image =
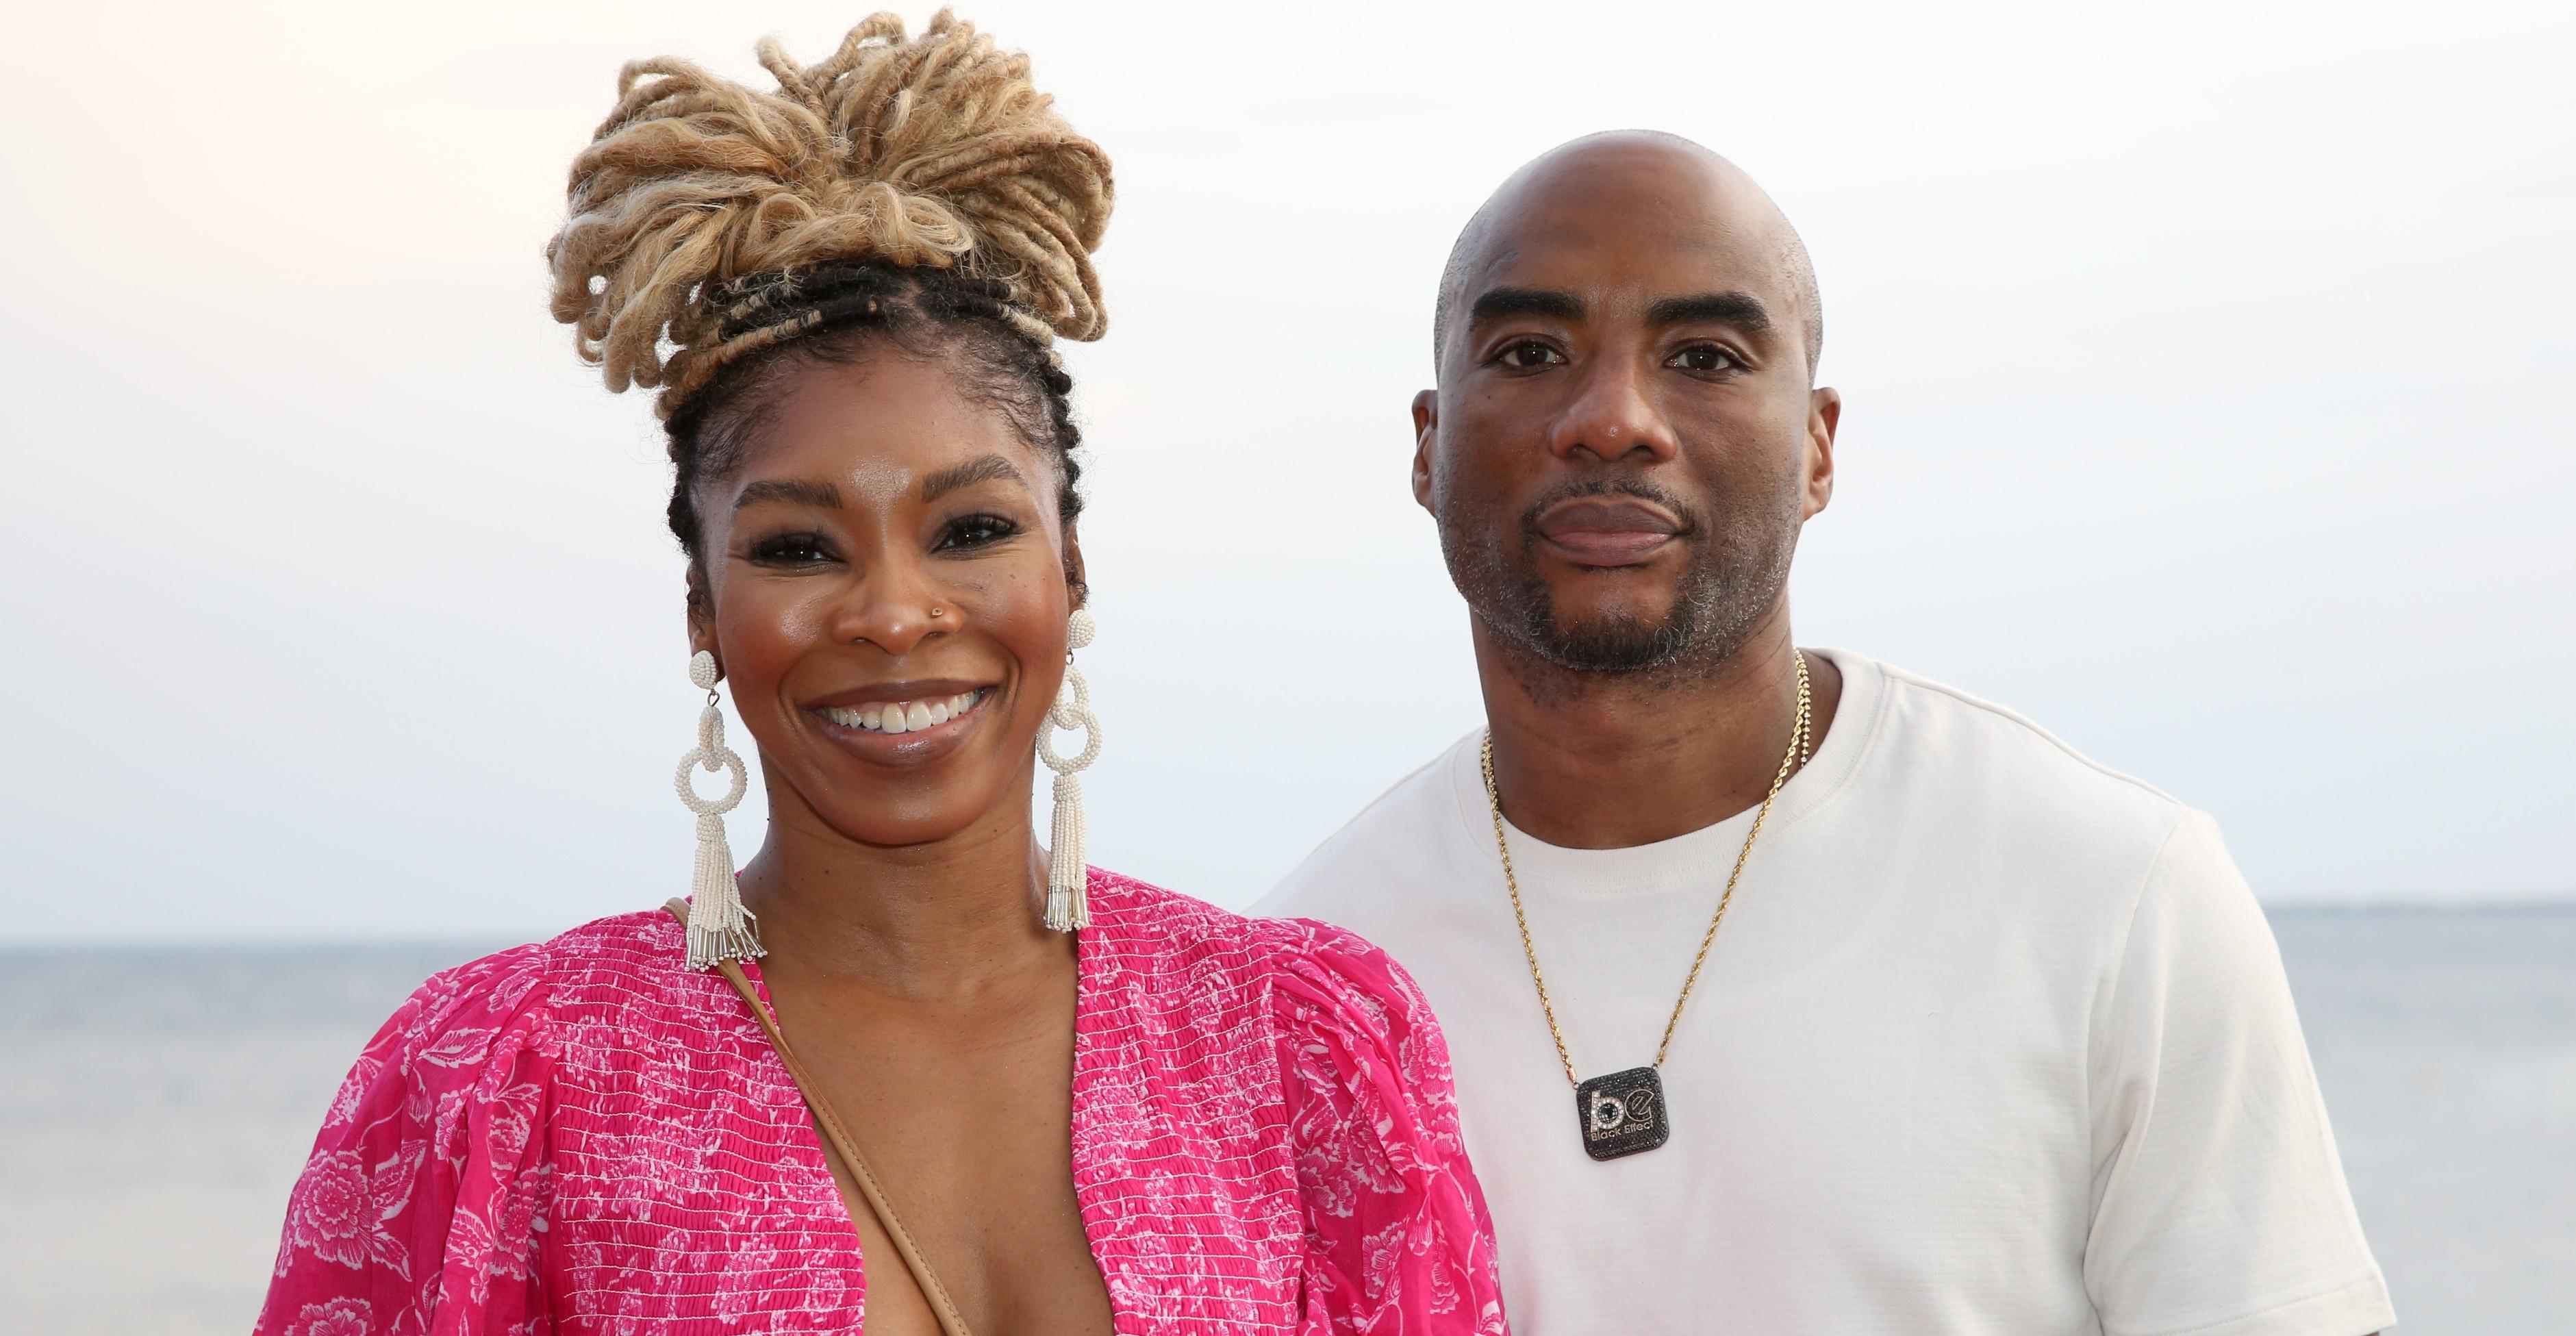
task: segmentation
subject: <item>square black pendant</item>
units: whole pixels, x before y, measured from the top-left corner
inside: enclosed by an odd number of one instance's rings
[[[1659,1073],[1654,1067],[1642,1067],[1599,1077],[1581,1083],[1576,1090],[1576,1103],[1586,1151],[1595,1160],[1608,1160],[1663,1147],[1670,1133]]]

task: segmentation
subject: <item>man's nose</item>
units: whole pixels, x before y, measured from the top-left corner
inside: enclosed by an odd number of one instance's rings
[[[1651,371],[1626,358],[1603,358],[1579,370],[1581,389],[1556,422],[1549,444],[1550,451],[1563,459],[1582,451],[1604,462],[1635,457],[1640,462],[1659,462],[1673,458],[1677,448],[1672,429],[1649,396]]]

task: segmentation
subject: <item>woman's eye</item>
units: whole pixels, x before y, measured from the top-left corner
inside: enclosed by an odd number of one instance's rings
[[[817,564],[830,560],[830,555],[824,546],[820,535],[811,533],[793,533],[773,536],[756,541],[750,549],[751,559],[761,565],[796,566]]]
[[[934,550],[952,550],[977,548],[1001,541],[1020,532],[1019,526],[1004,517],[988,514],[975,514],[954,519],[944,529]]]
[[[1515,342],[1503,348],[1495,360],[1501,365],[1515,369],[1530,369],[1540,366],[1562,363],[1565,359],[1558,351],[1543,342],[1533,339]]]
[[[1738,369],[1740,364],[1734,356],[1722,348],[1711,344],[1700,344],[1684,349],[1668,360],[1667,365],[1692,372],[1712,373]]]

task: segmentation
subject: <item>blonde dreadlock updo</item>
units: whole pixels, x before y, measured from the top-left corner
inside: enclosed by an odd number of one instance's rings
[[[1064,518],[1079,511],[1068,381],[1049,347],[1052,336],[1095,340],[1107,326],[1091,255],[1112,209],[1111,166],[1099,146],[1075,133],[1030,81],[1029,63],[942,9],[917,38],[888,12],[866,18],[823,63],[799,67],[772,38],[756,48],[778,91],[756,91],[670,57],[628,63],[619,77],[619,102],[571,169],[568,220],[548,245],[554,317],[575,327],[579,355],[601,366],[611,390],[656,386],[677,475],[670,520],[684,547],[699,555],[693,485],[733,466],[764,391],[796,362],[853,362],[873,339],[960,363],[971,392],[1007,413],[1032,443],[1060,456]]]

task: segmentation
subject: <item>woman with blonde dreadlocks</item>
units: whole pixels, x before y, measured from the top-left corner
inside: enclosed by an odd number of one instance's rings
[[[1500,1333],[1502,1326],[1487,1211],[1461,1151],[1443,1041],[1413,983],[1365,941],[1313,922],[1249,920],[1082,864],[1078,772],[1099,742],[1073,653],[1088,640],[1072,419],[1051,339],[1097,337],[1104,323],[1091,259],[1110,210],[1109,164],[1028,82],[1028,64],[943,13],[917,39],[880,14],[813,67],[762,46],[777,91],[754,91],[669,59],[630,65],[617,106],[572,170],[569,218],[550,247],[555,309],[614,387],[655,386],[677,474],[668,516],[686,557],[690,677],[707,699],[679,784],[701,839],[694,896],[492,956],[430,979],[370,1042],[333,1103],[291,1204],[261,1331],[274,1336],[574,1332]],[[772,814],[764,846],[735,877],[721,817],[748,782],[713,703],[721,683],[753,738]],[[1039,760],[1057,772],[1055,827],[1042,848],[1027,801]]]

